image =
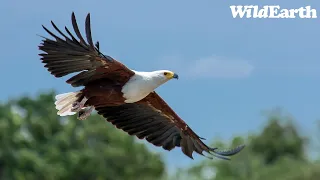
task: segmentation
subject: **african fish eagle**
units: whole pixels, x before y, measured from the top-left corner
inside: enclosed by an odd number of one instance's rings
[[[181,147],[182,152],[187,156],[193,159],[193,151],[199,154],[209,158],[217,157],[223,159],[229,160],[229,157],[238,153],[244,148],[244,144],[229,150],[220,150],[207,146],[201,139],[170,107],[155,91],[156,88],[172,79],[178,79],[178,75],[172,71],[166,70],[161,70],[149,72],[133,71],[112,57],[102,54],[99,49],[99,41],[95,45],[91,37],[90,17],[90,13],[86,16],[85,27],[86,40],[84,39],[79,30],[74,13],[72,13],[71,19],[73,28],[76,35],[75,37],[65,26],[65,30],[69,37],[60,31],[55,24],[51,21],[52,27],[63,37],[59,37],[43,26],[44,30],[55,39],[44,38],[38,48],[45,53],[40,54],[43,65],[51,74],[58,78],[77,72],[78,73],[67,80],[66,82],[74,87],[84,86],[80,91],[61,94],[57,95],[55,103],[58,115],[63,116],[78,114],[78,119],[83,120],[87,118],[94,109],[101,115],[118,128],[126,132],[130,135],[134,135],[140,139],[145,139],[150,143],[156,146],[160,146],[164,149],[169,151],[177,147]],[[213,155],[207,157],[203,152]]]

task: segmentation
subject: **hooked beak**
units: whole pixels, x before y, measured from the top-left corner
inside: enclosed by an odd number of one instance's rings
[[[178,74],[174,73],[173,78],[178,79],[179,79],[179,78]]]

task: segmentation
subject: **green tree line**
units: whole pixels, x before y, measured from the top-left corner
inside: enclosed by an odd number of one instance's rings
[[[85,121],[80,121],[74,117],[57,117],[54,105],[54,92],[40,94],[34,98],[26,96],[7,101],[0,104],[0,180],[61,180],[151,180],[276,180],[318,180],[320,176],[320,162],[315,158],[309,158],[310,138],[302,136],[294,122],[291,118],[278,113],[268,115],[265,126],[258,133],[251,133],[244,137],[235,137],[231,143],[216,141],[212,144],[221,147],[229,147],[244,142],[248,146],[230,161],[225,161],[217,159],[211,160],[203,158],[200,163],[196,163],[185,169],[177,170],[175,174],[167,174],[166,167],[162,156],[148,149],[144,143],[115,128],[98,115],[94,114]]]

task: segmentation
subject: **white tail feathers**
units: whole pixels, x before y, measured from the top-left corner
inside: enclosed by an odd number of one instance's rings
[[[56,95],[55,98],[56,99],[55,104],[57,106],[55,106],[58,111],[57,114],[60,116],[64,116],[73,115],[77,113],[71,111],[73,103],[76,101],[77,101],[78,97],[77,95],[82,92],[77,91],[79,92],[72,92],[60,94]]]

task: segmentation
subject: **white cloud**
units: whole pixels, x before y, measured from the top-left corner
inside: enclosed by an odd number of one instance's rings
[[[209,57],[201,58],[194,60],[189,60],[183,61],[183,58],[176,56],[171,56],[165,57],[159,62],[166,64],[167,68],[170,68],[178,72],[184,76],[195,78],[244,78],[250,76],[254,69],[254,66],[247,61],[243,60],[238,60],[214,56]]]

